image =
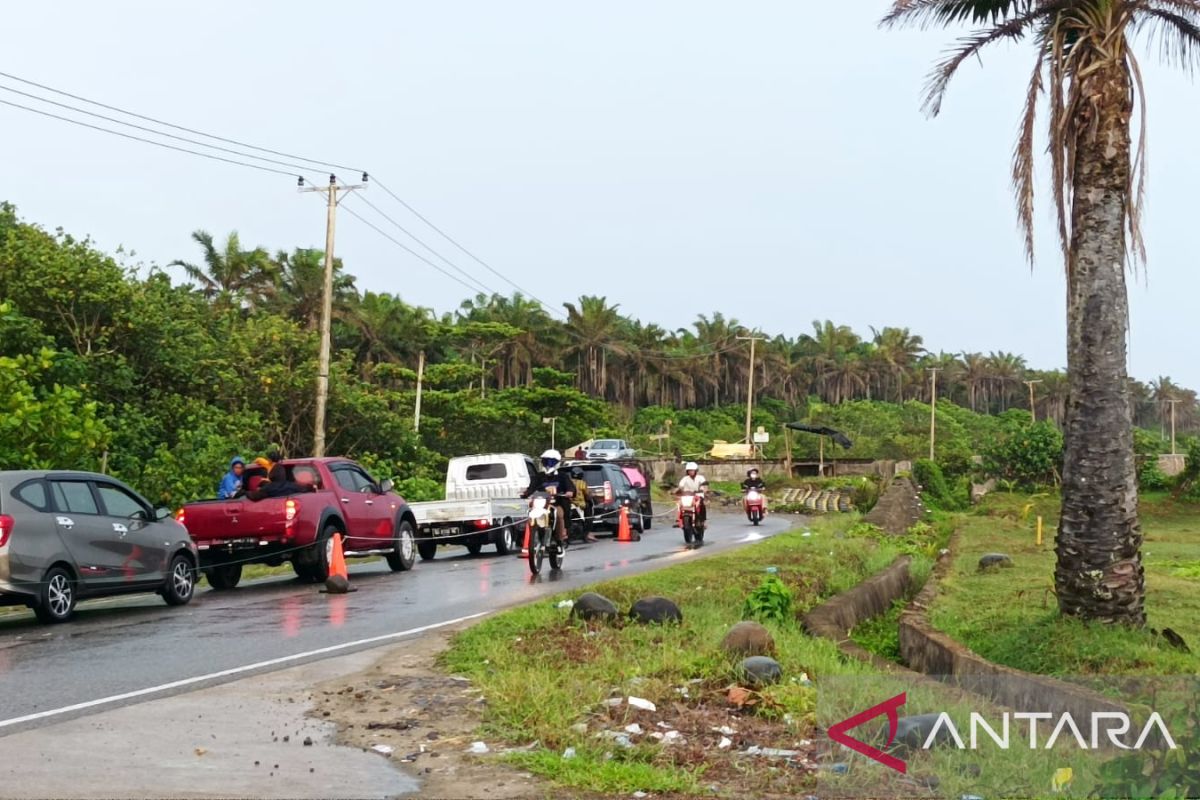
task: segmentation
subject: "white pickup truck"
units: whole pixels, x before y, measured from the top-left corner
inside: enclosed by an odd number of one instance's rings
[[[527,503],[519,497],[529,486],[532,474],[538,470],[532,458],[521,453],[504,453],[452,457],[447,468],[445,500],[409,503],[409,507],[416,519],[418,553],[424,561],[434,559],[439,545],[463,545],[473,555],[477,555],[486,544],[494,544],[498,553],[503,555],[520,548]]]

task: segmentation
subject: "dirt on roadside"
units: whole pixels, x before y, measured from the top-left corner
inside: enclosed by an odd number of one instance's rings
[[[373,666],[359,673],[319,685],[314,691],[312,716],[338,724],[337,743],[366,749],[391,748],[379,758],[390,758],[396,767],[421,780],[420,798],[473,800],[520,800],[553,797],[556,793],[546,782],[497,762],[498,744],[489,742],[486,756],[470,753],[483,706],[481,695],[466,679],[446,675],[435,666],[438,655],[447,648],[455,630],[448,629],[407,641],[388,650]]]

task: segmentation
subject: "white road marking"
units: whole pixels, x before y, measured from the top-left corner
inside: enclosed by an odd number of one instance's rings
[[[405,637],[479,618],[493,612],[486,611],[399,632],[352,641],[184,679],[49,710],[29,714],[0,721],[0,729],[28,722],[47,718],[163,692],[215,679],[227,677],[304,659],[309,657],[327,654],[356,647]]]

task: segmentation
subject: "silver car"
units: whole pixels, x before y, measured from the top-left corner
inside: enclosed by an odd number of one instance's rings
[[[628,460],[636,457],[636,452],[625,440],[615,439],[597,439],[587,449],[587,460]]]
[[[156,508],[124,484],[108,476],[83,472],[35,471],[0,471],[0,605],[28,605],[42,622],[55,623],[69,620],[79,599],[139,592],[158,592],[170,606],[188,604],[194,593],[198,553],[185,528],[173,519],[168,508]]]

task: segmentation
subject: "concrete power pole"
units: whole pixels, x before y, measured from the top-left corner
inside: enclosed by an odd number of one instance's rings
[[[931,404],[930,427],[930,443],[929,458],[931,461],[935,460],[936,416],[937,388],[937,374],[942,368],[928,368],[931,378]]]
[[[317,380],[314,431],[313,458],[325,456],[326,436],[325,425],[329,383],[333,281],[335,225],[339,191],[346,192],[366,188],[367,175],[363,173],[364,184],[338,186],[336,175],[330,175],[329,185],[325,187],[305,187],[301,177],[299,192],[324,192],[327,197],[327,223],[324,262],[324,284],[320,324],[321,334]]]
[[[747,444],[753,445],[751,435],[753,395],[755,364],[755,346],[757,341],[761,340],[765,340],[766,337],[758,336],[738,336],[736,340],[746,340],[750,341],[750,367],[749,371],[747,405],[745,428],[745,436]]]
[[[425,362],[425,351],[421,350],[419,353],[416,387],[416,393],[414,413],[414,432],[419,432],[421,409],[422,395],[423,377]]]
[[[1176,438],[1175,415],[1175,406],[1180,401],[1173,399],[1168,401],[1170,405],[1170,419],[1171,441],[1171,454],[1176,456]]]

